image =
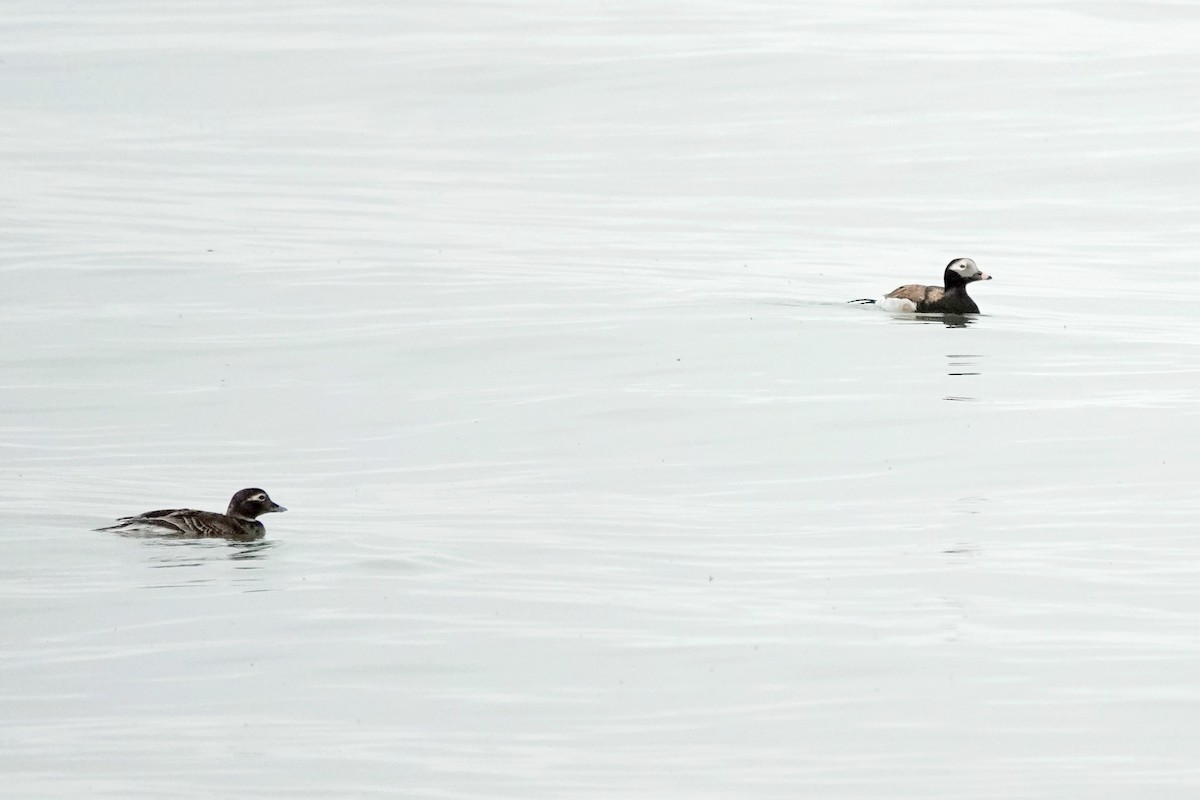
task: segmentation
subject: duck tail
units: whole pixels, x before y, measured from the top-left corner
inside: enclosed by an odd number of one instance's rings
[[[92,529],[95,531],[116,531],[129,530],[135,527],[139,521],[137,517],[121,517],[113,524],[108,526]]]
[[[877,303],[876,299],[872,298],[863,298],[847,301],[848,304],[854,304],[873,305]]]

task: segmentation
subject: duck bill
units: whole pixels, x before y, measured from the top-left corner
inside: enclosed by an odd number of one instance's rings
[[[993,277],[986,273],[981,272],[976,276],[976,280],[991,280]]]
[[[283,512],[288,510],[286,508],[272,501],[272,507],[268,509],[266,513],[277,512]]]

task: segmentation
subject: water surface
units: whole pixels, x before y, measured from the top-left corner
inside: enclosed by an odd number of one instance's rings
[[[1195,539],[1200,345],[1195,270],[1199,18],[1187,5],[1039,3],[981,12],[954,4],[854,2],[821,11],[774,2],[544,4],[110,2],[15,3],[0,24],[0,94],[9,113],[0,140],[5,175],[0,410],[0,617],[0,774],[11,797],[766,797],[929,798],[1194,797],[1200,788],[1199,581]],[[250,544],[130,538],[92,531],[119,515],[178,505],[220,510],[240,487],[262,486],[290,511],[267,517],[267,540]],[[952,257],[971,256],[997,279],[972,291],[985,313],[970,320],[893,316],[843,303],[937,276]]]

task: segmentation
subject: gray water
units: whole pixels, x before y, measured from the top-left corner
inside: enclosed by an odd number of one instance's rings
[[[409,797],[414,798],[1192,798],[1200,794],[1200,562],[1197,557],[1200,330],[1194,251],[1200,224],[1200,8],[1191,4],[1037,2],[982,9],[951,2],[807,5],[778,2],[437,3],[9,0],[0,23],[2,286],[0,294],[0,790],[9,798]],[[177,505],[218,510],[243,486],[261,486],[287,507],[257,544],[124,537],[92,530],[121,515]],[[974,286],[979,318],[898,317],[843,302],[938,277],[955,256],[973,256],[996,280]]]

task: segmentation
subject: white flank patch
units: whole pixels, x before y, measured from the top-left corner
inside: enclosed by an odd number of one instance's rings
[[[876,302],[878,306],[885,311],[895,313],[916,311],[916,303],[906,298],[885,297]]]

